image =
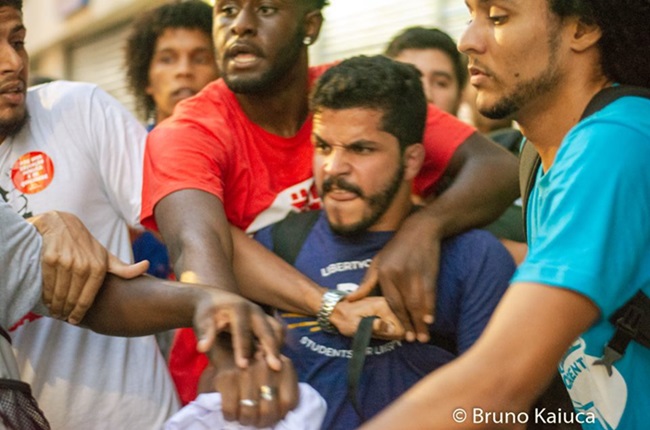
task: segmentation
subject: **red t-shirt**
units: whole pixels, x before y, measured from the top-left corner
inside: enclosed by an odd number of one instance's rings
[[[172,117],[157,126],[149,135],[145,155],[141,223],[147,227],[157,229],[153,214],[154,206],[167,195],[183,189],[197,189],[216,195],[223,203],[228,220],[234,225],[251,233],[282,219],[290,212],[320,208],[320,202],[312,176],[313,147],[311,143],[312,119],[311,114],[296,135],[288,139],[269,133],[247,118],[233,92],[229,90],[223,80],[219,79],[205,88],[198,95],[179,104]],[[444,172],[454,152],[475,130],[461,121],[431,105],[429,109],[424,139],[426,155],[422,170],[414,182],[414,192],[425,195]],[[180,330],[172,347],[170,357],[170,370],[184,404],[195,398],[198,377],[207,364],[207,359],[196,351],[196,340],[191,329]],[[309,80],[313,83],[330,65],[310,68]]]

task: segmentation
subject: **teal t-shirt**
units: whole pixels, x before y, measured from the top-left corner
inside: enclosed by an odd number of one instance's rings
[[[603,349],[614,333],[614,328],[608,321],[609,317],[640,290],[650,296],[650,100],[638,97],[624,97],[582,121],[569,132],[558,151],[553,165],[543,174],[540,169],[536,185],[530,196],[527,222],[530,240],[529,254],[514,276],[513,281],[541,283],[575,291],[591,299],[601,311],[600,319],[572,345],[559,364],[559,369],[571,396],[577,412],[589,413],[594,422],[582,424],[584,429],[645,429],[650,419],[650,350],[632,341],[623,358],[615,363],[612,376],[608,376],[605,367],[593,363],[603,355]],[[585,414],[577,417],[590,421]]]

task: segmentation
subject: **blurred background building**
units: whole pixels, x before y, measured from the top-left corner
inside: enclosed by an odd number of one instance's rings
[[[33,78],[64,79],[97,83],[133,111],[135,103],[126,88],[123,54],[123,46],[132,21],[139,13],[167,2],[169,0],[24,0],[24,20],[28,29],[27,48],[31,56],[31,73]],[[414,25],[435,26],[447,31],[456,39],[460,34],[469,15],[462,0],[330,0],[330,5],[324,9],[325,23],[318,41],[311,48],[311,63],[315,65],[359,54],[373,55],[382,52],[389,40],[403,28]]]

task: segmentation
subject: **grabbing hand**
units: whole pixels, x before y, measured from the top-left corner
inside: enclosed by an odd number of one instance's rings
[[[373,337],[382,339],[391,340],[403,339],[405,334],[404,328],[391,309],[384,297],[368,297],[355,302],[351,302],[344,299],[338,302],[334,308],[330,319],[332,323],[339,331],[343,335],[349,337],[353,337],[356,332],[362,318],[368,316],[377,316],[378,318],[373,321]]]
[[[35,226],[43,238],[42,255],[43,288],[42,295],[43,301],[53,317],[63,319],[73,324],[79,323],[91,306],[103,281],[107,271],[124,278],[129,279],[140,275],[147,271],[149,265],[147,261],[132,265],[125,264],[108,252],[90,233],[77,217],[68,213],[51,211],[28,220]]]
[[[406,331],[406,340],[411,341],[418,340],[424,343],[429,341],[429,324],[433,323],[435,292],[440,260],[440,240],[430,224],[419,218],[428,216],[421,211],[408,217],[390,242],[374,258],[358,290],[346,297],[348,301],[356,301],[368,295],[379,284],[382,294],[403,325]]]
[[[257,340],[257,347],[270,368],[276,371],[280,371],[282,367],[279,351],[283,339],[282,332],[282,327],[278,321],[264,313],[260,307],[238,295],[231,293],[203,287],[197,287],[203,294],[196,307],[194,319],[194,325],[198,340],[197,351],[202,352],[208,352],[226,332],[230,334],[230,338],[233,357],[235,364],[243,369],[248,366],[250,358],[255,354]]]

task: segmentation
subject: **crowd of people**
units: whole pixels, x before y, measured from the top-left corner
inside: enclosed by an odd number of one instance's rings
[[[210,429],[237,420],[242,428],[344,429],[431,428],[548,428],[639,429],[648,419],[645,403],[650,375],[650,233],[645,223],[650,205],[650,177],[644,164],[650,153],[649,1],[561,0],[466,1],[471,19],[457,44],[438,28],[408,27],[388,42],[384,55],[362,56],[311,67],[308,49],[318,38],[328,0],[217,0],[214,8],[199,0],[176,1],[154,8],[135,21],[126,49],[127,78],[146,126],[96,85],[55,80],[30,89],[21,0],[0,1],[0,429]],[[477,119],[475,128],[457,117],[467,96]],[[160,332],[175,333],[170,346]]]

